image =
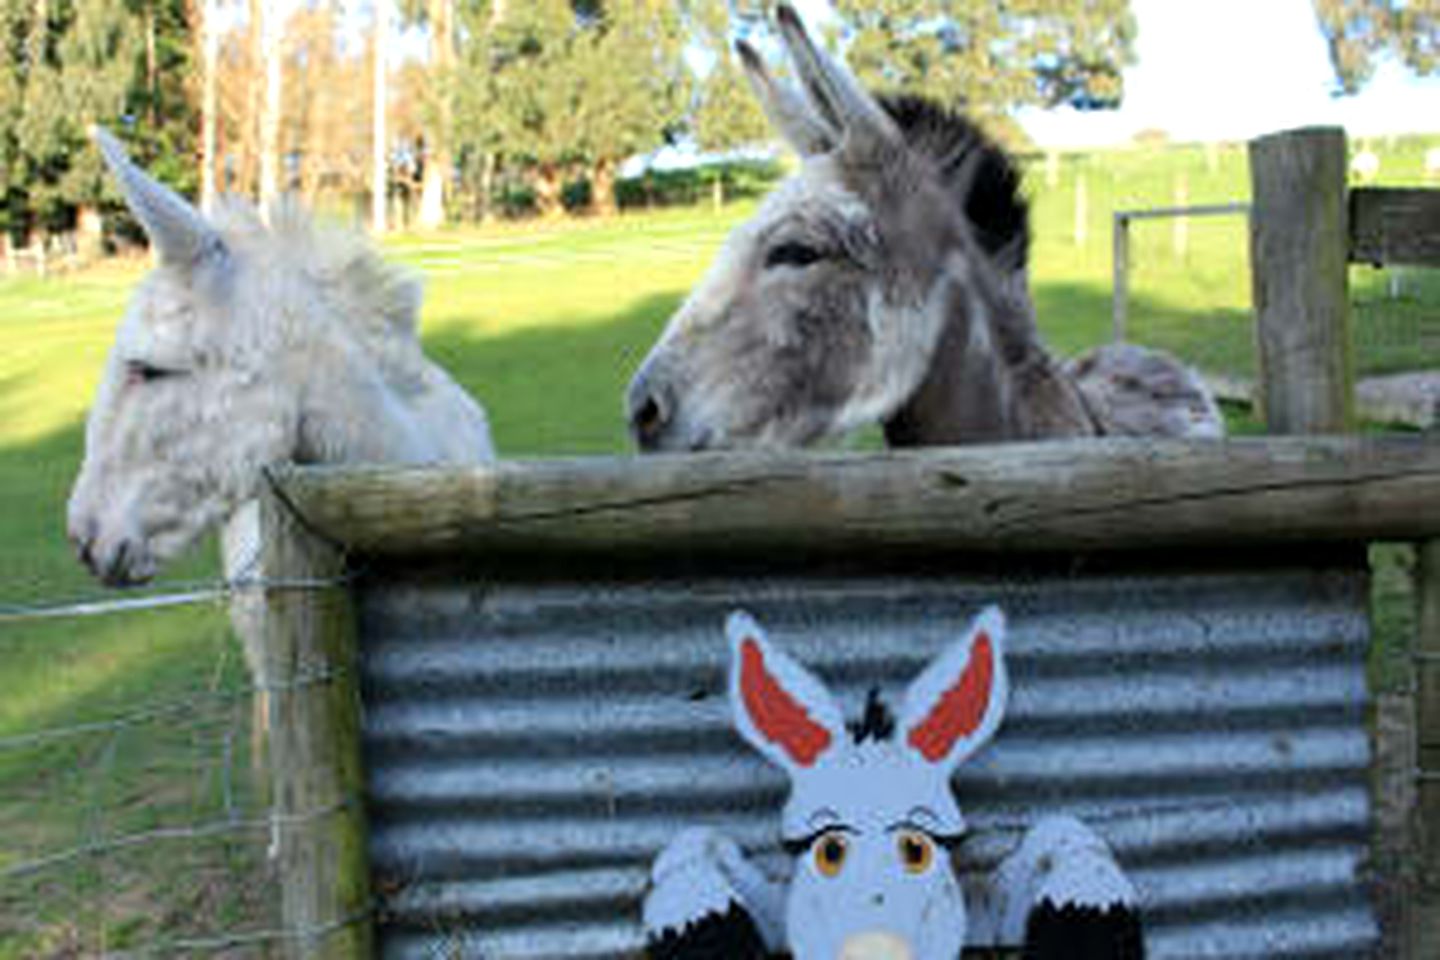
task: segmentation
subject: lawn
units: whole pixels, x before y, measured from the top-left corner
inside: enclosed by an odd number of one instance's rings
[[[251,778],[242,670],[222,610],[206,606],[78,620],[6,621],[5,607],[97,595],[63,540],[64,502],[81,454],[83,415],[123,304],[143,265],[121,262],[59,279],[0,281],[0,693],[0,956],[94,954],[273,925],[261,853],[265,833],[253,821],[262,807]],[[679,210],[557,225],[512,225],[394,238],[387,250],[428,278],[424,330],[426,349],[486,404],[505,456],[617,453],[627,449],[619,400],[629,374],[732,226],[753,208],[742,204],[721,211]],[[1105,340],[1110,324],[1110,218],[1112,209],[1171,205],[1182,181],[1192,204],[1244,200],[1248,191],[1242,147],[1138,149],[1062,160],[1053,184],[1039,163],[1028,178],[1037,223],[1033,274],[1042,329],[1059,352],[1070,353]],[[1180,254],[1170,222],[1136,226],[1131,314],[1134,336],[1216,369],[1244,374],[1253,368],[1244,222],[1232,219],[1194,222]],[[1434,275],[1406,272],[1392,298],[1389,276],[1355,269],[1357,348],[1362,373],[1440,365],[1440,283]],[[1393,652],[1409,621],[1401,553],[1382,553],[1378,621]],[[1379,145],[1383,183],[1423,183],[1421,156],[1440,136]],[[160,588],[214,576],[213,549],[208,544],[167,574]],[[75,855],[47,869],[15,874],[19,864],[68,851]],[[133,839],[101,856],[85,848],[117,837]],[[1388,685],[1400,675],[1393,656],[1376,673]],[[106,725],[37,738],[36,732],[99,722]],[[1083,189],[1085,218],[1077,243],[1076,192]]]

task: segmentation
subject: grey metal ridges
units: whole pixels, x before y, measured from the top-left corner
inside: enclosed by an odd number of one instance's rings
[[[980,879],[1012,846],[1024,825],[1049,812],[1085,817],[1113,843],[1143,894],[1152,957],[1354,957],[1374,951],[1378,934],[1362,888],[1370,819],[1364,659],[1369,637],[1364,573],[1283,569],[1157,577],[1109,575],[1002,582],[967,578],[666,581],[575,586],[421,581],[365,590],[360,594],[373,862],[385,897],[381,936],[385,955],[511,958],[625,956],[638,948],[638,903],[652,855],[685,824],[713,824],[778,869],[776,842],[784,779],[739,742],[724,699],[724,614],[742,604],[759,615],[774,639],[827,678],[853,713],[875,682],[892,695],[987,602],[1001,601],[1011,619],[1012,703],[998,740],[956,777],[957,793],[973,832],[957,853],[962,867]]]

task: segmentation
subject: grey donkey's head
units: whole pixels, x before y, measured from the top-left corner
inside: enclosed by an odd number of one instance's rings
[[[970,321],[983,336],[988,319],[976,315],[1023,284],[1029,221],[1011,160],[962,117],[916,98],[871,96],[850,72],[814,44],[791,6],[782,3],[776,18],[798,85],[774,77],[749,45],[737,46],[745,71],[771,122],[802,157],[802,166],[767,198],[753,218],[736,229],[710,271],[675,315],[629,385],[626,403],[632,433],[642,450],[694,450],[722,447],[801,445],[891,417],[922,384],[946,324]]]

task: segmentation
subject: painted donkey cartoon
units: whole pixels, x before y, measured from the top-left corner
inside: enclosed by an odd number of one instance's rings
[[[712,268],[671,320],[630,383],[625,402],[632,434],[644,451],[804,445],[872,423],[882,424],[888,445],[901,447],[1103,435],[1220,436],[1224,423],[1208,390],[1194,373],[1168,355],[1132,345],[1110,344],[1067,364],[1054,359],[1040,339],[1028,285],[1029,219],[1014,161],[964,117],[916,97],[874,97],[811,40],[791,6],[781,3],[776,18],[799,85],[774,77],[752,47],[738,45],[745,70],[774,127],[802,157],[801,168],[767,197],[754,218],[735,229]]]
[[[736,726],[746,741],[790,776],[791,792],[782,814],[781,836],[794,861],[789,885],[775,884],[747,861],[734,843],[712,831],[696,828],[683,833],[657,858],[644,911],[649,957],[662,960],[721,956],[735,960],[788,954],[799,960],[956,960],[966,943],[969,926],[965,897],[949,851],[967,830],[950,781],[954,769],[990,741],[1003,719],[1008,692],[1004,616],[991,607],[909,685],[896,715],[872,692],[861,721],[847,728],[839,707],[821,681],[769,643],[753,618],[736,612],[727,623],[732,655],[729,686]],[[1144,953],[1134,890],[1099,837],[1073,818],[1051,816],[1034,826],[995,874],[984,927],[998,943],[1024,943],[1027,957],[1139,958]]]

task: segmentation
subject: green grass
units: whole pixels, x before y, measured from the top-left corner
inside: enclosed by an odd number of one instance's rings
[[[248,720],[239,655],[221,610],[201,607],[95,619],[0,625],[0,868],[111,836],[180,825],[249,820],[261,808],[249,773]],[[619,399],[628,376],[732,226],[754,209],[743,203],[716,215],[700,208],[554,226],[516,225],[395,238],[388,251],[429,278],[424,328],[426,348],[487,406],[505,456],[604,454],[626,449]],[[114,263],[67,279],[0,281],[0,607],[97,594],[63,540],[64,503],[83,448],[82,419],[117,321],[143,263]],[[99,954],[172,938],[265,927],[274,922],[257,831],[241,829],[208,840],[161,840],[0,883],[0,956]],[[1243,149],[1132,149],[1063,162],[1054,186],[1039,166],[1030,177],[1036,227],[1034,280],[1042,328],[1056,350],[1070,354],[1107,339],[1110,325],[1110,217],[1113,209],[1171,205],[1182,177],[1192,204],[1247,199]],[[1137,339],[1176,350],[1201,365],[1243,374],[1253,367],[1244,225],[1235,219],[1195,222],[1183,257],[1176,254],[1169,222],[1135,226],[1131,326]],[[1355,270],[1358,364],[1364,373],[1440,365],[1440,286],[1434,276],[1409,273],[1400,300],[1390,300],[1384,278]],[[1395,685],[1403,676],[1400,641],[1410,626],[1405,551],[1377,549],[1376,619],[1383,641],[1374,672],[1377,684]],[[106,720],[158,704],[179,704],[175,711],[117,728],[33,744],[6,740],[58,726]],[[1409,138],[1382,154],[1386,182],[1416,183],[1427,138]],[[213,545],[206,544],[169,573],[160,586],[214,575]],[[1088,207],[1083,244],[1074,240],[1075,191],[1083,174]],[[1238,413],[1236,427],[1255,429]]]

